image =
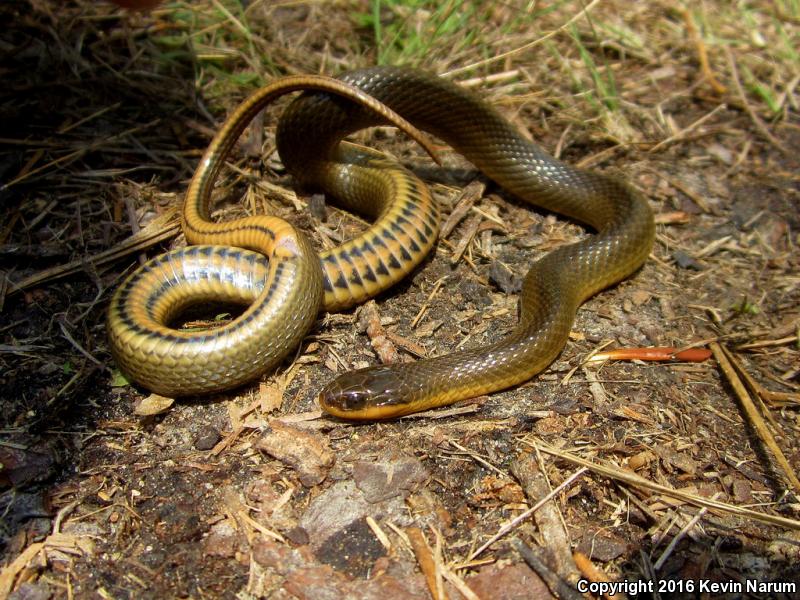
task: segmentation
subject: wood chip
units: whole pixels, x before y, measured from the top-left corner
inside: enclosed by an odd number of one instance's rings
[[[477,214],[472,216],[471,216],[464,228],[464,232],[462,236],[456,244],[451,256],[450,261],[451,265],[457,264],[461,259],[470,243],[471,243],[479,229],[481,223],[483,219],[482,215]]]
[[[263,382],[259,384],[258,398],[261,412],[267,414],[279,410],[283,402],[283,390],[277,383],[265,383]]]
[[[266,452],[278,460],[295,470],[301,483],[306,487],[312,487],[322,482],[335,461],[335,455],[330,449],[327,438],[305,429],[298,428],[276,419],[269,421],[269,430],[265,432],[256,444],[257,448]]]
[[[382,364],[390,364],[400,362],[400,356],[392,340],[388,337],[381,323],[380,316],[375,300],[370,300],[358,309],[358,324],[367,334],[370,340],[370,343]]]
[[[462,191],[453,210],[441,228],[440,233],[440,239],[447,239],[453,230],[470,211],[475,202],[481,198],[485,189],[485,183],[476,180],[467,185]]]
[[[533,515],[543,540],[546,540],[546,549],[555,562],[551,566],[561,578],[575,585],[580,578],[580,574],[573,560],[571,550],[571,542],[560,509],[555,501],[547,501]],[[511,464],[511,472],[520,483],[530,504],[540,503],[541,499],[550,497],[552,490],[546,477],[540,469],[536,459],[536,454],[529,452],[522,452]],[[585,470],[581,468],[566,481],[575,481]]]

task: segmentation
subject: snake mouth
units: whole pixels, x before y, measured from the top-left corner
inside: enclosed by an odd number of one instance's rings
[[[328,397],[324,392],[319,395],[319,403],[322,409],[329,415],[338,418],[350,421],[378,421],[389,420],[415,412],[415,410],[408,410],[406,406],[382,406],[367,405],[360,408],[355,408],[345,407],[334,399]]]

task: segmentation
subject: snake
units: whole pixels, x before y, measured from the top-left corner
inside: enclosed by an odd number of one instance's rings
[[[564,348],[578,309],[589,297],[629,276],[642,266],[651,251],[655,234],[653,214],[644,195],[622,179],[593,171],[579,169],[555,158],[520,133],[498,111],[476,95],[450,81],[419,70],[386,66],[350,72],[339,77],[385,104],[419,128],[443,140],[504,189],[521,200],[588,225],[595,232],[580,241],[557,248],[534,263],[525,275],[519,297],[518,323],[508,336],[492,344],[412,362],[369,367],[344,373],[323,388],[317,400],[324,411],[338,418],[375,420],[394,418],[519,385],[546,368]],[[381,121],[357,105],[310,91],[296,98],[279,121],[276,140],[279,152],[288,169],[302,180],[310,144],[328,153],[342,136]]]
[[[419,70],[400,67],[376,67],[344,73],[339,78],[417,127],[443,140],[511,194],[528,203],[586,224],[595,232],[577,243],[561,246],[534,263],[525,277],[519,297],[518,324],[508,336],[493,344],[408,363],[375,366],[344,373],[322,388],[318,400],[321,408],[334,417],[359,420],[388,419],[450,404],[464,399],[505,389],[526,381],[547,367],[565,347],[578,308],[591,296],[631,275],[644,264],[652,248],[655,232],[653,216],[646,198],[623,179],[571,166],[555,158],[519,132],[498,111],[475,94],[447,80]],[[306,92],[293,101],[279,120],[276,135],[277,149],[288,171],[303,185],[328,185],[340,192],[359,186],[361,164],[376,159],[368,153],[334,168],[337,159],[350,152],[340,142],[346,136],[362,128],[386,124],[386,114],[324,91]],[[325,298],[351,281],[364,283],[377,274],[364,268],[363,253],[374,252],[382,264],[412,255],[413,247],[400,240],[403,232],[412,231],[411,239],[429,231],[407,226],[410,218],[402,213],[400,219],[377,222],[369,234],[337,259],[321,259],[342,269],[322,287]],[[127,318],[137,326],[124,334],[140,343],[141,304],[158,305],[162,295],[145,281],[141,287],[147,294],[122,310],[129,283],[123,284],[111,306],[109,325]],[[186,196],[206,226],[208,186],[211,178],[203,162]],[[209,374],[219,354],[203,353],[200,342],[190,359],[198,368],[203,390],[212,391],[220,385]],[[156,335],[154,342],[160,358],[180,363],[174,347]],[[381,192],[366,184],[354,204],[369,212],[369,206]],[[229,370],[260,348],[243,337]],[[147,377],[154,368],[152,357],[136,355],[126,370],[141,369]],[[232,143],[233,133],[223,128],[215,139],[220,147]],[[299,319],[299,304],[283,315],[290,321]],[[294,253],[296,271],[311,253]],[[435,208],[422,221],[433,232]],[[218,262],[227,261],[231,252],[245,257],[244,252],[227,250]],[[213,142],[203,161],[216,159]],[[214,260],[202,263],[202,270],[212,270]],[[262,271],[266,268],[257,258],[243,259],[257,263]],[[312,282],[306,283],[307,295],[313,295]],[[240,328],[256,327],[250,318]],[[194,252],[218,253],[202,249]],[[301,244],[292,242],[293,251]]]
[[[435,152],[428,139],[402,117],[351,84],[324,76],[302,75],[280,78],[252,93],[225,121],[208,146],[187,189],[182,212],[182,228],[189,246],[176,249],[151,259],[127,277],[112,295],[106,318],[111,352],[124,375],[159,395],[175,397],[213,393],[240,386],[273,368],[299,345],[314,323],[320,310],[341,310],[382,292],[413,270],[432,248],[439,230],[439,210],[426,185],[395,161],[381,153],[334,142],[331,151],[301,167],[308,182],[323,187],[341,199],[345,207],[376,218],[373,224],[353,239],[318,255],[305,234],[283,219],[267,215],[256,215],[218,224],[209,217],[213,184],[233,146],[251,120],[273,100],[290,92],[313,89],[372,111],[382,123],[392,123],[418,141],[435,159]],[[241,315],[220,327],[198,331],[172,327],[173,323],[189,306],[218,303],[248,306]],[[307,138],[296,142],[307,148]]]

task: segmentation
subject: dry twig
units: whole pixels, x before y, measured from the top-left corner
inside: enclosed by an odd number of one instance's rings
[[[559,457],[572,463],[585,467],[589,470],[614,480],[620,481],[698,506],[754,520],[788,529],[800,531],[800,521],[760,512],[681,491],[650,481],[638,475],[616,467],[611,467],[584,459],[574,454],[558,450],[541,443],[535,444],[522,440],[532,446],[547,454]]]
[[[726,55],[731,71],[731,76],[736,90],[740,100],[751,120],[757,129],[771,145],[787,156],[791,156],[791,151],[778,140],[769,130],[750,104],[741,83],[739,76],[735,58],[730,50],[726,47]]]
[[[497,541],[514,529],[521,523],[537,511],[548,502],[577,480],[587,469],[579,469],[558,486],[542,498],[531,507],[516,517],[511,521],[505,525],[493,536],[486,542],[471,554],[468,560],[472,561]]]
[[[729,353],[719,344],[714,342],[709,345],[722,370],[735,392],[745,412],[747,418],[764,444],[769,448],[787,479],[797,494],[800,494],[800,481],[771,433],[759,411],[731,363]]]
[[[416,527],[409,527],[405,531],[411,544],[421,571],[425,577],[430,593],[434,600],[447,600],[447,596],[444,590],[441,574],[437,568],[437,564],[432,551],[424,535],[420,529]]]
[[[701,70],[705,79],[717,94],[721,95],[727,93],[727,88],[717,80],[710,66],[706,46],[694,22],[691,12],[688,9],[684,8],[681,10],[689,36],[695,46],[700,64]]]

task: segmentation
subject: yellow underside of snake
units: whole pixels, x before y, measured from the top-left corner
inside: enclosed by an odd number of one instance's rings
[[[374,294],[367,284],[396,263],[409,272],[430,248],[437,231],[438,213],[423,186],[401,169],[381,175],[383,159],[341,148],[340,139],[358,129],[386,122],[387,112],[323,92],[306,92],[291,104],[278,124],[278,150],[287,168],[302,183],[323,187],[336,196],[353,198],[350,207],[380,216],[372,228],[342,252],[316,257],[300,233],[279,219],[247,229],[247,235],[230,235],[243,225],[226,226],[208,222],[208,193],[222,159],[245,125],[221,129],[187,192],[185,223],[189,243],[217,243],[252,248],[263,254],[209,247],[192,248],[150,261],[148,277],[135,273],[115,294],[108,314],[112,348],[121,367],[143,385],[174,396],[229,388],[259,374],[265,367],[250,368],[252,357],[272,351],[256,340],[256,328],[268,328],[268,338],[280,337],[284,347],[298,344],[315,318],[307,306],[325,291],[325,309],[350,305]],[[547,366],[564,347],[577,309],[587,298],[634,272],[648,257],[654,238],[653,214],[643,196],[620,180],[575,168],[557,160],[517,132],[496,110],[459,86],[423,72],[401,68],[380,67],[344,74],[340,79],[378,101],[414,125],[446,141],[492,179],[524,201],[581,221],[596,230],[594,234],[575,244],[559,248],[533,264],[525,278],[520,296],[519,323],[511,335],[496,344],[411,363],[373,367],[347,373],[334,380],[319,394],[322,408],[335,416],[354,419],[383,419],[407,414],[513,386],[527,380]],[[188,334],[170,329],[164,324],[189,303],[214,297],[229,301],[271,300],[273,311],[251,307],[223,333]],[[353,287],[343,302],[332,298]],[[252,241],[259,236],[268,243]]]

